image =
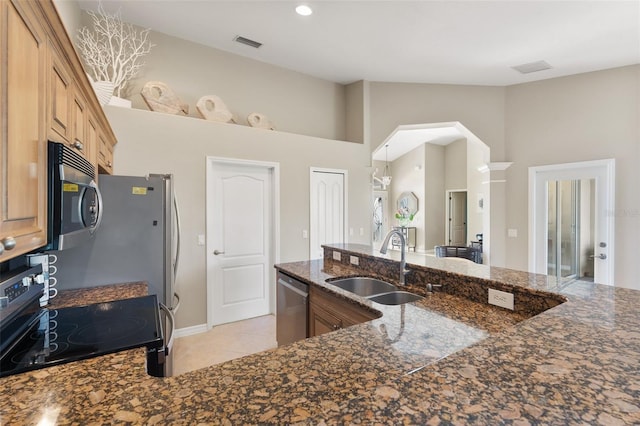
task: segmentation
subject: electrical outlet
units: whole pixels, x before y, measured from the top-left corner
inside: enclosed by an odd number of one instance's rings
[[[337,261],[341,261],[341,253],[338,251],[333,251],[333,259]]]
[[[205,244],[205,238],[204,234],[199,234],[198,236],[198,240],[197,242],[198,246],[204,246]]]
[[[359,258],[356,256],[350,256],[350,262],[352,265],[359,266]]]
[[[488,289],[488,303],[494,305],[508,309],[514,310],[514,294],[493,289]]]
[[[307,239],[308,237],[308,232],[307,230],[303,230],[302,233],[302,237],[303,239]]]

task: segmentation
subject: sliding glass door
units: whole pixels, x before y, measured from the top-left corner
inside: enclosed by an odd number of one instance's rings
[[[580,180],[567,180],[565,181],[548,181],[548,259],[547,274],[559,277],[576,277],[579,270],[579,259],[578,255],[579,239],[579,202]]]
[[[548,245],[547,258],[547,274],[563,278],[593,279],[594,273],[594,219],[595,181],[587,178],[582,180],[551,180],[547,182],[548,188],[548,213],[547,236]]]

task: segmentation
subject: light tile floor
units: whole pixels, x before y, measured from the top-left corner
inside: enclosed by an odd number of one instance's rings
[[[177,338],[174,344],[174,360],[173,374],[178,375],[190,371],[231,360],[237,358],[277,347],[276,340],[276,322],[274,314],[216,326],[207,332],[194,335]]]

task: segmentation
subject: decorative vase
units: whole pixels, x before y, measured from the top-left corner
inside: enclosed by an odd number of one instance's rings
[[[109,101],[108,105],[117,106],[126,108],[130,108],[132,107],[132,103],[130,100],[114,96],[113,95]]]
[[[94,81],[91,76],[87,74],[88,77],[100,104],[103,106],[110,103],[114,90],[114,84],[109,81]]]
[[[402,217],[404,218],[398,218],[398,223],[400,227],[406,227],[410,224],[411,220],[407,217]]]

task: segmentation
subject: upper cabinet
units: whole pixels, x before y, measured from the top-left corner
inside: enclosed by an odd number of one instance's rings
[[[63,63],[55,47],[51,46],[49,49],[49,98],[48,107],[49,131],[48,135],[50,140],[69,143],[71,136],[71,116],[70,112],[72,85],[72,81],[66,67]]]
[[[113,158],[114,144],[110,143],[108,139],[101,132],[98,137],[98,169],[100,173],[113,174]]]
[[[103,173],[112,173],[113,150],[116,140],[78,57],[51,0],[1,0],[0,6],[0,162],[2,169],[0,173],[0,263],[46,245],[47,226],[47,140],[65,143],[85,157]]]
[[[2,83],[1,98],[2,111],[0,118],[2,132],[0,158],[2,170],[0,174],[0,252],[0,262],[40,247],[46,243],[46,134],[44,124],[46,93],[46,35],[38,24],[37,16],[26,3],[2,1],[1,6],[0,57],[0,79]]]

